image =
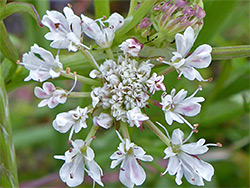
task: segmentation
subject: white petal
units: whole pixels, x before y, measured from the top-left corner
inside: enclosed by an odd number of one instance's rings
[[[167,155],[163,158],[166,159],[167,159],[167,158],[175,156],[176,154],[173,152],[172,147],[168,146],[170,147],[167,147],[164,151],[164,153]]]
[[[50,95],[44,91],[44,90],[39,87],[35,87],[34,92],[35,96],[38,98],[45,99],[51,97],[51,95]]]
[[[177,106],[176,107],[175,111],[183,115],[191,117],[196,115],[200,112],[201,108],[201,105],[198,103],[182,103]]]
[[[170,175],[173,175],[177,173],[178,168],[180,165],[180,163],[177,157],[175,156],[171,157],[170,156],[168,163],[167,170]]]
[[[181,150],[189,154],[194,155],[198,155],[206,153],[208,151],[208,147],[204,145],[205,141],[205,139],[201,139],[195,143],[193,143],[185,144],[181,146]]]
[[[172,134],[172,140],[171,140],[173,145],[182,145],[182,144],[184,137],[184,133],[178,128],[179,129],[175,129]]]
[[[187,58],[186,59],[186,64],[187,66],[191,66],[197,68],[207,68],[210,64],[212,59],[211,54],[212,49],[211,46],[205,44],[200,46]]]
[[[181,185],[182,183],[181,178],[182,180],[183,174],[183,169],[180,167],[182,166],[180,166],[177,171],[177,172],[176,176],[175,181],[177,184],[177,185]]]
[[[49,101],[49,99],[45,99],[41,101],[38,105],[38,107],[43,107],[47,105]]]

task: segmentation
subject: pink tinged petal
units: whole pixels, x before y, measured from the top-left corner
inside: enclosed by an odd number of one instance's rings
[[[176,107],[175,111],[183,115],[191,117],[197,115],[199,112],[200,114],[201,106],[201,105],[197,103],[182,103],[184,104],[180,104],[177,106]]]
[[[51,109],[56,107],[59,103],[57,100],[56,101],[54,97],[51,97],[48,102],[48,107]]]
[[[34,92],[35,96],[38,98],[44,99],[49,98],[52,96],[50,95],[44,91],[44,90],[39,87],[35,87]]]
[[[104,113],[101,113],[98,117],[94,117],[93,120],[94,124],[104,128],[106,129],[110,128],[113,122],[113,118],[108,114]]]
[[[144,170],[139,164],[136,160],[136,159],[132,157],[131,164],[131,169],[130,174],[131,172],[131,180],[134,184],[138,186],[141,185],[142,185],[146,178],[146,174]]]
[[[197,76],[197,72],[193,67],[189,67],[185,66],[183,68],[182,66],[179,70],[183,75],[183,76],[189,80],[191,80],[191,81],[195,79]],[[199,81],[201,81],[200,79]]]
[[[43,89],[47,94],[51,94],[52,95],[56,89],[54,85],[50,82],[45,82],[43,85]]]
[[[49,99],[45,99],[41,101],[38,105],[38,107],[43,107],[47,105],[49,101]]]
[[[124,18],[119,14],[118,13],[114,13],[105,21],[103,21],[109,23],[109,26],[113,26],[114,30],[115,31],[123,26],[124,22]]]
[[[180,166],[180,163],[177,157],[175,156],[171,157],[170,156],[168,163],[168,165],[166,171],[168,171],[169,174],[172,175],[176,174],[179,166]]]
[[[29,77],[35,81],[43,82],[44,81],[50,78],[51,76],[48,71],[39,71],[39,69],[35,70],[30,70],[30,72]]]
[[[172,134],[172,141],[171,139],[172,145],[180,145],[181,147],[184,137],[184,133],[179,129],[175,129]]]
[[[195,143],[193,143],[185,144],[181,146],[181,150],[191,155],[200,155],[206,153],[208,151],[208,147],[204,145],[205,141],[205,139],[201,139],[199,140]]]
[[[212,49],[211,46],[205,44],[200,46],[186,59],[186,64],[187,66],[191,66],[197,68],[207,68],[210,64],[212,59],[211,54]]]
[[[71,127],[74,122],[75,121],[72,121],[70,114],[66,112],[64,112],[59,114],[58,114],[52,124],[53,124],[53,127],[58,131],[62,133],[64,133],[68,131]]]
[[[177,113],[179,112],[169,112],[170,115],[174,122],[175,121],[179,123],[184,123],[183,119],[181,118],[183,117],[179,117],[181,116]]]

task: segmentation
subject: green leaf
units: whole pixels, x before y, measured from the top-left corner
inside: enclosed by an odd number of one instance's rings
[[[7,0],[0,0],[0,7],[5,7],[7,2]]]
[[[14,63],[16,63],[16,62],[18,58],[18,53],[15,47],[10,40],[8,33],[3,22],[4,21],[0,21],[0,34],[1,32],[0,41],[0,50],[5,57],[6,57]],[[0,13],[1,15],[1,11],[0,9]]]
[[[0,187],[18,187],[17,170],[16,165],[15,152],[13,143],[12,138],[12,130],[8,106],[8,100],[7,93],[5,89],[4,79],[3,78],[1,64],[0,66]]]
[[[104,16],[109,17],[110,13],[110,4],[109,0],[94,0],[95,16],[96,20],[98,18],[100,18]]]
[[[22,12],[30,14],[37,22],[41,27],[43,27],[42,22],[41,24],[40,18],[36,10],[32,4],[17,2],[7,3],[6,7],[1,7],[0,10],[0,20],[2,20],[11,15],[15,13],[22,13]]]

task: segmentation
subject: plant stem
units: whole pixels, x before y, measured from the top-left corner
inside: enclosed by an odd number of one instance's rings
[[[239,58],[250,57],[250,45],[243,45],[241,46],[220,47],[214,47],[211,54],[212,56],[212,60],[217,60],[230,59]]]
[[[93,124],[85,140],[85,142],[87,142],[94,136],[95,136],[96,133],[99,128],[100,127]]]
[[[94,6],[95,14],[95,18],[100,18],[104,16],[109,17],[110,13],[110,4],[109,0],[94,0]]]
[[[127,123],[120,121],[120,127],[122,131],[123,135],[124,138],[130,140],[129,131],[128,133]]]
[[[85,84],[96,86],[100,86],[101,84],[101,82],[99,82],[90,78],[89,78],[79,75],[76,74],[77,80],[78,81],[79,81]],[[73,73],[61,73],[61,75],[67,78],[74,79],[75,79],[75,74]]]
[[[155,125],[152,121],[148,120],[143,122],[143,123],[149,127],[163,142],[168,146],[170,146],[170,141]]]
[[[172,67],[169,67],[163,70],[158,73],[160,75],[165,75],[173,71],[174,69],[175,71],[175,68],[171,66]]]
[[[71,98],[83,98],[90,97],[91,92],[71,92],[68,97]]]

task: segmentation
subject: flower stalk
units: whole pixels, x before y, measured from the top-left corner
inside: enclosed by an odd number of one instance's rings
[[[92,92],[71,92],[68,97],[71,98],[83,98],[90,97],[90,93]]]
[[[129,131],[128,133],[127,123],[120,121],[120,127],[122,131],[123,135],[124,138],[130,140]]]
[[[93,124],[85,140],[85,142],[87,142],[89,146],[90,144],[89,140],[94,136],[95,136],[96,133],[99,128],[100,127]]]
[[[149,127],[159,138],[160,139],[168,146],[170,146],[170,141],[155,125],[152,121],[149,120],[142,122]]]
[[[101,84],[101,83],[97,81],[90,78],[85,77],[77,74],[71,73],[61,73],[61,75],[67,78],[74,79],[75,79],[75,75],[77,77],[77,81],[79,81],[85,84],[96,86],[100,86]]]

